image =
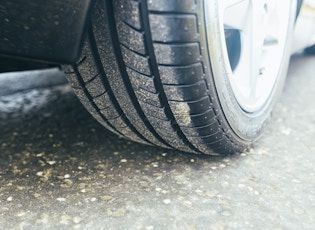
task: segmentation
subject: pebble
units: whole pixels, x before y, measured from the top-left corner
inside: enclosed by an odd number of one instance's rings
[[[56,164],[56,161],[48,161],[46,162],[50,165],[52,165]]]
[[[26,216],[27,212],[23,211],[19,211],[17,214],[18,217],[21,217]]]
[[[298,215],[300,215],[304,214],[304,210],[302,208],[298,207],[297,207],[295,208],[294,209],[294,213]]]
[[[169,199],[164,199],[163,202],[165,204],[170,204],[171,202],[171,200]]]
[[[73,223],[77,224],[83,220],[81,218],[76,216],[77,217],[73,217]]]
[[[45,153],[43,152],[36,154],[36,157],[40,157],[44,156]]]
[[[43,176],[43,172],[41,171],[40,171],[35,174],[38,176]]]
[[[233,214],[229,211],[226,210],[222,212],[221,215],[227,217],[231,216]]]
[[[104,201],[108,201],[114,199],[112,196],[106,195],[105,196],[101,196],[100,199]]]
[[[123,207],[121,207],[114,211],[109,211],[107,212],[108,216],[113,217],[120,217],[125,215],[126,211],[127,210]]]
[[[34,193],[34,195],[32,195],[36,198],[41,197],[41,194],[37,193]]]
[[[35,223],[38,224],[47,224],[49,221],[49,215],[45,214],[43,214],[37,219],[36,219]]]

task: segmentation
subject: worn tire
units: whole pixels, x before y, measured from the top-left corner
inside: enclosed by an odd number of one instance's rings
[[[138,1],[126,0],[96,0],[92,12],[92,16],[82,54],[77,64],[65,67],[65,71],[74,91],[88,111],[105,127],[119,136],[141,143],[189,152],[211,154],[215,155],[233,153],[242,151],[259,136],[269,115],[262,121],[259,128],[249,137],[244,138],[231,127],[221,106],[212,75],[206,39],[204,8],[203,1],[181,0]]]

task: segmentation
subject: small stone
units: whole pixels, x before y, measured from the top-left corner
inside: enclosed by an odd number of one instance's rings
[[[126,163],[127,161],[127,159],[122,159],[121,158],[120,163]]]
[[[202,194],[204,192],[202,190],[198,189],[194,191],[198,194]]]
[[[281,129],[281,133],[285,135],[290,135],[292,130],[291,129],[286,127],[282,127]]]
[[[73,217],[73,223],[77,224],[83,220],[81,218],[76,216],[77,217]]]
[[[106,195],[105,196],[101,196],[100,199],[104,201],[108,201],[114,199],[112,196]]]
[[[47,164],[43,161],[41,160],[37,161],[39,162],[40,166],[45,166]]]
[[[45,153],[43,152],[36,154],[36,157],[40,157],[44,156]]]
[[[304,210],[302,208],[298,207],[297,207],[295,208],[294,209],[294,213],[298,215],[300,215],[304,214]]]
[[[65,179],[70,178],[70,175],[69,174],[65,174],[64,177]]]
[[[157,179],[161,179],[163,177],[163,173],[153,173],[153,176],[157,178]]]
[[[41,171],[40,171],[35,174],[38,176],[43,176],[43,172]]]
[[[127,210],[123,207],[120,208],[114,211],[108,211],[108,216],[113,217],[120,217],[125,215],[126,211]]]
[[[229,182],[226,181],[222,182],[221,186],[222,185],[224,187],[229,187],[230,183],[229,185]]]
[[[7,202],[8,200],[9,202],[13,200],[13,197],[11,196],[7,198]]]
[[[73,185],[73,181],[69,179],[64,179],[63,181],[63,185],[66,186],[70,187],[71,186]]]
[[[36,219],[35,223],[38,224],[47,224],[49,221],[49,215],[45,214],[43,214],[37,219]]]
[[[16,186],[16,190],[20,191],[25,189],[25,187],[23,186]]]
[[[60,202],[65,202],[66,200],[66,199],[62,197],[59,197],[55,199]]]
[[[28,213],[24,211],[21,211],[17,213],[18,218],[19,217],[22,217],[26,215]]]
[[[60,224],[64,224],[67,225],[71,224],[72,220],[72,218],[70,216],[66,215],[62,215],[60,218]]]
[[[139,183],[141,186],[146,188],[150,186],[149,185],[147,181],[140,181]]]
[[[41,194],[37,193],[34,193],[34,195],[32,195],[36,198],[41,197]]]
[[[226,210],[222,212],[221,215],[227,217],[231,216],[233,214],[229,211]]]
[[[193,203],[191,201],[187,200],[186,201],[185,199],[184,204],[186,207],[190,207],[190,209],[193,205]]]
[[[164,199],[163,202],[165,204],[170,204],[171,202],[171,200],[169,199]]]
[[[52,165],[56,164],[56,161],[48,161],[46,162],[50,165]]]

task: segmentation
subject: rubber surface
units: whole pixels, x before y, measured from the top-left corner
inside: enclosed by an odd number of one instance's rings
[[[227,124],[219,104],[211,76],[207,76],[206,69],[210,70],[210,65],[207,61],[209,56],[204,46],[205,42],[203,7],[203,1],[184,0],[137,1],[119,0],[108,1],[96,0],[93,8],[91,24],[80,60],[76,65],[64,67],[68,79],[83,104],[98,121],[115,134],[141,143],[195,153],[218,154],[224,154],[242,151],[246,146],[233,132]]]

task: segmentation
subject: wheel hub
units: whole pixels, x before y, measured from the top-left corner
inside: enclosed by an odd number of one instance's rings
[[[243,110],[250,113],[257,111],[266,103],[272,92],[273,88],[277,81],[282,58],[284,50],[290,13],[290,1],[270,0],[265,1],[245,0],[227,0],[225,1],[218,1],[220,11],[219,15],[222,25],[223,42],[226,47],[225,53],[227,62],[228,71],[231,71],[229,80],[237,101]]]

